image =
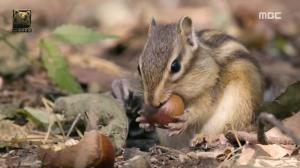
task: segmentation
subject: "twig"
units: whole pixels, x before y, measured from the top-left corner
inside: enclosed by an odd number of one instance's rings
[[[246,141],[250,143],[255,144],[259,143],[258,140],[257,135],[253,133],[250,133],[242,131],[237,131],[236,134],[239,140],[242,141]],[[270,144],[279,144],[290,145],[295,144],[293,140],[289,138],[282,137],[278,137],[268,136],[266,138],[267,143]],[[236,141],[234,133],[232,131],[228,131],[225,135],[226,138],[232,143],[236,143]]]
[[[300,144],[300,139],[290,130],[283,125],[279,120],[274,117],[274,115],[266,113],[261,113],[258,118],[257,123],[258,121],[257,139],[259,143],[263,144],[267,144],[267,141],[269,141],[266,137],[265,133],[264,132],[264,127],[266,122],[270,123],[272,125],[277,127],[281,132],[285,134],[292,139],[295,143],[295,144],[299,146]]]
[[[236,129],[234,129],[233,125],[231,125],[233,132],[235,138],[239,146],[240,149],[242,146],[240,141],[237,135],[237,133]]]
[[[49,137],[53,124],[52,120],[49,124],[46,135],[45,136],[43,142],[43,144],[45,144]]]
[[[59,128],[61,133],[62,133],[63,139],[66,140],[66,136],[62,125],[60,121],[56,115],[54,114],[56,122]]]
[[[54,103],[48,99],[44,97],[42,97],[42,101],[44,105],[45,106],[47,107],[45,108],[53,109],[54,105]]]
[[[69,137],[72,132],[74,128],[78,122],[82,114],[80,112],[76,117],[71,126],[69,130],[68,129],[67,137]]]
[[[46,107],[46,111],[49,113],[49,117],[54,117],[54,121],[51,120],[51,122],[55,122],[57,123],[60,130],[63,136],[64,141],[66,139],[64,130],[63,129],[62,125],[59,119],[58,118],[53,112],[54,103],[47,99],[48,98],[42,97],[42,102],[45,107]]]
[[[76,127],[75,129],[77,133],[80,137],[80,138],[84,138],[82,137],[84,136],[80,130]]]

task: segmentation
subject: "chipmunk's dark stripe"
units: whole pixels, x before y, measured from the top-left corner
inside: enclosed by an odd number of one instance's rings
[[[201,38],[204,36],[202,35],[208,32],[213,31],[209,29],[206,29],[196,32],[197,37]]]
[[[236,40],[232,37],[228,35],[221,33],[223,34],[218,34],[212,35],[209,39],[205,41],[205,44],[212,48],[217,48],[226,42],[230,40],[234,40],[234,41]]]
[[[218,34],[220,35],[215,35],[211,37],[210,42],[211,42],[211,46],[216,48],[220,46],[226,42],[227,41],[231,40],[236,41],[236,39],[231,36],[230,36],[226,34]]]
[[[224,33],[212,30],[203,30],[199,32],[198,31],[197,35],[199,38],[199,40],[208,46],[212,48],[217,48],[219,47],[226,42],[230,40],[237,41],[234,37],[231,36]]]
[[[241,50],[237,50],[233,52],[232,55],[236,57],[236,58],[247,59],[250,57],[250,54],[247,52]]]
[[[244,59],[249,61],[255,65],[257,67],[259,67],[259,65],[256,59],[249,54],[248,52],[241,50],[237,50],[233,51],[230,57],[227,57],[227,60],[220,65],[222,66],[231,62],[232,61],[240,59]]]
[[[237,50],[235,51],[234,51],[232,55],[238,59],[245,59],[251,62],[257,67],[259,67],[259,65],[256,59],[253,57],[247,52],[241,50]]]

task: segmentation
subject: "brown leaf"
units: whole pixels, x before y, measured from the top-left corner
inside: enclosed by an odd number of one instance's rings
[[[281,160],[284,156],[291,155],[294,150],[295,149],[288,149],[276,144],[268,145],[263,145],[259,144],[251,145],[247,144],[245,145],[244,145],[240,156],[238,162],[241,165],[251,165],[256,163],[259,158],[263,158],[267,159],[268,158],[271,160],[277,160],[275,159]]]
[[[293,151],[294,150],[289,150],[284,148],[279,145],[275,144],[267,145],[256,144],[255,147],[256,151],[258,155],[264,155],[268,156],[268,155],[275,159],[278,159],[288,155],[291,155]]]
[[[238,162],[239,160],[239,164],[243,165],[247,165],[249,162],[253,157],[255,153],[255,151],[253,147],[254,146],[249,145],[245,144],[247,145],[244,145],[240,156]]]

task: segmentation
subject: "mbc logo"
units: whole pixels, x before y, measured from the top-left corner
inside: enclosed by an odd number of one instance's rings
[[[266,20],[278,20],[282,19],[281,14],[283,13],[281,12],[259,12],[259,19]]]

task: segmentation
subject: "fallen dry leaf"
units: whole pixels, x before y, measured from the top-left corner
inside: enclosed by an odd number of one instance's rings
[[[249,167],[263,168],[267,167],[286,168],[299,168],[300,166],[300,161],[298,160],[294,157],[287,157],[279,159],[275,159],[268,157],[259,157],[253,161],[255,162]]]
[[[72,54],[74,55],[67,56],[68,61],[70,61],[70,63],[76,65],[86,68],[94,68],[98,70],[109,74],[113,76],[119,76],[119,77],[127,73],[127,71],[121,67],[114,63],[108,60],[102,58],[98,58],[87,55],[80,55]]]
[[[293,151],[294,150],[291,150],[284,148],[279,145],[275,144],[267,145],[256,144],[255,147],[255,148],[258,153],[256,154],[260,155],[264,155],[263,153],[264,151],[267,155],[265,156],[269,156],[268,155],[272,157],[273,158],[278,159],[288,155],[291,155]],[[261,152],[257,150],[262,150],[262,152]]]
[[[216,156],[216,160],[218,160],[220,162],[226,160],[230,158],[234,155],[237,150],[235,150],[231,148],[226,148],[228,149],[225,149],[223,153]]]
[[[96,58],[91,56],[85,55],[75,55],[75,54],[67,57],[71,64],[70,69],[71,72],[76,78],[80,83],[89,84],[95,84],[100,85],[102,91],[110,89],[111,84],[113,80],[124,77],[128,74],[127,70],[108,60],[107,60],[100,58]]]
[[[242,165],[250,165],[257,164],[257,160],[260,158],[268,158],[269,160],[273,160],[279,162],[286,156],[288,155],[289,157],[294,151],[294,149],[288,149],[276,144],[268,145],[254,144],[256,145],[245,144],[247,145],[244,145],[238,161],[239,164]]]
[[[238,161],[240,165],[247,165],[249,162],[253,157],[255,153],[255,151],[253,147],[251,145],[247,144],[245,145],[244,145],[240,156]]]
[[[7,143],[18,143],[26,141],[26,138],[28,134],[27,131],[26,127],[24,127],[14,124],[13,121],[7,120],[0,120],[0,146],[2,142]]]

